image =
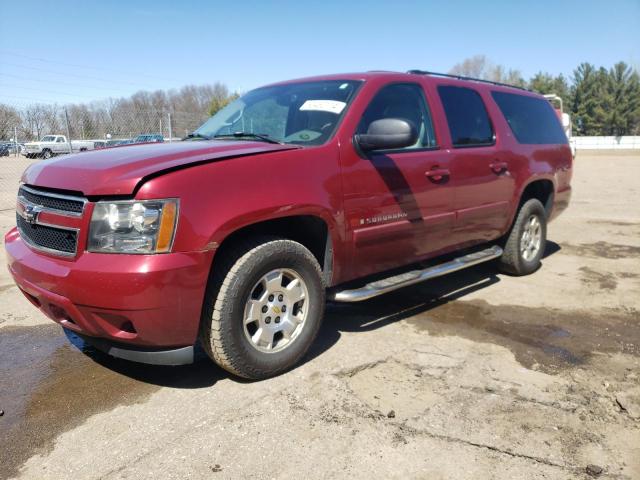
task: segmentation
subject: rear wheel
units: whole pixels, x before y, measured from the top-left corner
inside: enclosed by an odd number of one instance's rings
[[[263,236],[226,252],[216,264],[208,285],[201,323],[200,340],[205,350],[216,363],[230,372],[242,377],[253,379],[262,379],[282,373],[296,364],[307,351],[318,332],[324,311],[325,292],[318,263],[314,256],[302,244],[289,240]]]
[[[520,276],[530,274],[539,268],[546,243],[546,212],[541,202],[536,199],[530,199],[521,206],[512,228],[506,240],[503,254],[499,261],[500,269],[507,273]]]

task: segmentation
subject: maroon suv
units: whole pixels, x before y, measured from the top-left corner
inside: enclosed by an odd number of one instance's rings
[[[142,362],[174,365],[193,361],[193,345],[199,341],[214,361],[229,371],[246,378],[263,378],[287,370],[303,356],[318,333],[327,296],[337,302],[356,302],[495,258],[502,271],[521,276],[536,270],[545,249],[546,223],[568,205],[573,155],[552,106],[542,96],[509,86],[418,71],[406,73],[365,73],[324,76],[280,83],[253,90],[224,108],[182,142],[123,146],[70,155],[31,165],[23,175],[17,202],[17,225],[5,237],[10,272],[26,297],[53,320],[114,356]]]

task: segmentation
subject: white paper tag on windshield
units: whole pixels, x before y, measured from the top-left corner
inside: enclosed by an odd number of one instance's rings
[[[306,100],[299,110],[302,111],[323,111],[332,113],[336,114],[340,114],[346,105],[346,103],[344,102],[332,100]]]

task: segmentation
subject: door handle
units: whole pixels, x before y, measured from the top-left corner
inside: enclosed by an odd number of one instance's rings
[[[448,169],[440,168],[435,168],[426,172],[425,171],[425,176],[431,180],[435,182],[439,182],[443,180],[443,178],[450,176],[450,172]]]
[[[508,164],[505,162],[498,161],[493,163],[489,165],[492,171],[496,174],[500,174],[506,172],[508,169]]]

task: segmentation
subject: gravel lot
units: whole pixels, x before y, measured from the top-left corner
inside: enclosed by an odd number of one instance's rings
[[[322,478],[527,479],[640,478],[640,166],[640,154],[600,152],[578,155],[575,165],[573,202],[569,210],[550,226],[548,251],[542,269],[525,279],[500,275],[488,264],[358,305],[330,305],[318,341],[302,366],[275,379],[250,383],[230,377],[204,358],[189,367],[163,368],[132,364],[98,354],[45,318],[23,299],[4,268],[0,273],[0,427],[0,478],[54,479],[69,478],[252,478]],[[5,232],[15,220],[12,206],[0,213],[0,227]],[[0,186],[15,190],[17,178]]]

